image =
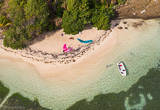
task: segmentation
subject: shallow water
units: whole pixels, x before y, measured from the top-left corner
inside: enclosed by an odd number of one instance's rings
[[[157,67],[157,64],[160,59],[160,27],[159,23],[153,22],[153,25],[149,27],[144,27],[139,29],[138,28],[136,32],[132,32],[128,35],[123,37],[129,38],[130,36],[131,40],[124,43],[112,50],[112,54],[111,54],[104,59],[101,59],[101,61],[97,62],[97,66],[93,70],[89,70],[90,74],[77,80],[73,82],[67,82],[59,81],[55,79],[51,82],[49,82],[40,77],[35,69],[29,65],[21,62],[13,62],[6,60],[0,60],[0,79],[6,86],[10,88],[12,92],[18,92],[27,97],[33,100],[35,96],[37,97],[41,105],[55,110],[58,109],[65,109],[78,101],[83,99],[87,99],[87,101],[91,101],[94,97],[94,96],[99,94],[116,93],[123,91],[127,91],[133,84],[137,82],[139,78],[147,74],[149,69]],[[116,63],[122,61],[124,62],[128,71],[128,76],[124,78],[118,72],[117,68]],[[139,107],[147,103],[142,99],[144,99],[143,94],[139,94],[143,103],[136,106]],[[106,62],[113,65],[107,69],[105,68]],[[125,103],[127,110],[131,108],[127,108],[128,100],[130,100],[126,98]],[[151,95],[148,94],[147,96],[152,99]],[[132,107],[135,109],[137,107]],[[104,55],[108,53],[104,53]],[[76,70],[79,71],[81,70]]]

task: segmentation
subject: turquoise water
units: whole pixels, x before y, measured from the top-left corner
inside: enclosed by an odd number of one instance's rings
[[[90,101],[86,101],[86,99],[78,101],[78,102],[71,106],[68,110],[159,110],[160,106],[159,104],[160,100],[160,94],[159,96],[160,86],[160,70],[153,68],[154,69],[150,69],[147,73],[147,75],[143,76],[134,84],[125,92],[126,91],[122,91],[118,93],[114,93],[102,94],[97,95],[94,99]]]
[[[32,101],[36,97],[39,101],[42,106],[52,109],[57,110],[62,110],[67,108],[71,106],[78,101],[84,99],[88,101],[92,101],[96,95],[101,94],[115,93],[116,94],[123,92],[126,92],[132,88],[132,85],[136,83],[141,77],[146,75],[150,68],[156,68],[158,63],[160,59],[160,27],[159,23],[155,23],[155,21],[151,21],[150,25],[145,27],[138,28],[137,31],[132,31],[128,34],[123,36],[123,39],[132,39],[127,42],[123,43],[117,47],[112,50],[112,54],[108,55],[104,52],[103,56],[107,55],[107,57],[98,62],[95,69],[87,71],[91,74],[85,76],[78,79],[73,82],[69,82],[59,81],[56,79],[52,79],[52,82],[49,82],[40,77],[35,69],[29,65],[21,62],[13,62],[6,60],[0,60],[0,79],[6,86],[10,88],[13,93],[16,92],[20,93],[26,97],[30,98]],[[149,93],[145,95],[139,92],[138,97],[140,97],[139,103],[133,104],[129,104],[131,100],[129,96],[123,97],[121,98],[125,98],[123,104],[126,110],[130,110],[139,108],[143,108],[147,103],[145,96],[147,96],[149,101],[154,99],[153,94]],[[123,60],[127,68],[128,72],[128,76],[124,78],[118,73],[116,63]],[[105,67],[106,63],[109,64],[114,64],[110,68],[106,69]],[[127,29],[126,32],[127,34]],[[79,71],[81,70],[76,70]],[[112,100],[114,99],[109,99]]]

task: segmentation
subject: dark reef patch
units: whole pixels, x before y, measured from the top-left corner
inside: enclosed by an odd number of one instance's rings
[[[6,97],[9,92],[9,89],[4,86],[2,82],[0,82],[0,104],[2,102],[5,97]]]
[[[146,104],[143,108],[143,110],[159,110],[160,106],[160,91],[160,71],[157,69],[152,68],[149,71],[146,75],[142,77],[133,85],[131,87],[128,91],[125,92],[123,91],[119,93],[114,93],[102,94],[95,96],[93,100],[91,101],[86,101],[86,99],[79,101],[67,109],[70,110],[125,110],[125,101],[128,96],[129,100],[128,104],[131,106],[133,106],[140,103],[141,101],[140,94],[142,94],[145,98]],[[148,94],[150,94],[152,98],[153,99],[149,99],[148,97]],[[132,108],[131,110],[133,110]]]
[[[50,110],[48,109],[40,106],[40,105],[37,99],[36,99],[33,101],[31,101],[31,100],[27,98],[22,96],[21,94],[17,93],[14,94],[10,97],[8,99],[0,109],[1,110]],[[9,92],[9,89],[4,86],[3,83],[0,82],[0,103],[2,102],[5,97],[6,97]]]

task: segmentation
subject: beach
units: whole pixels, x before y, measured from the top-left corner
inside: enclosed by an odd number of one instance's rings
[[[73,57],[76,61],[65,64],[55,63],[57,64],[50,63],[46,63],[43,61],[38,61],[31,58],[27,58],[22,56],[18,53],[9,52],[8,50],[0,49],[1,54],[0,67],[0,79],[4,84],[5,86],[9,88],[12,93],[19,93],[28,98],[32,100],[36,98],[38,99],[41,106],[56,110],[65,110],[72,105],[78,101],[84,99],[88,101],[92,101],[96,95],[100,94],[117,93],[122,91],[126,91],[134,84],[143,76],[145,76],[150,68],[156,68],[158,61],[160,52],[159,49],[160,45],[159,40],[160,31],[159,30],[159,20],[126,19],[122,20],[112,21],[112,26],[105,39],[102,39],[97,45],[95,42],[94,46],[80,57]],[[126,77],[123,77],[119,74],[116,63],[122,61],[124,62],[128,71]],[[106,68],[106,65],[112,65],[108,68]],[[98,40],[101,35],[96,38],[94,38]],[[86,37],[85,41],[86,40],[91,40]],[[59,48],[62,50],[63,45]],[[38,48],[38,44],[34,47]],[[127,100],[126,102],[127,106],[128,106]],[[32,57],[31,55],[27,57]],[[38,43],[41,45],[41,42]],[[102,31],[102,35],[104,34]]]
[[[14,50],[7,48],[3,47],[2,42],[1,40],[1,48],[0,50],[1,54],[1,58],[5,58],[9,59],[13,61],[22,61],[30,64],[34,66],[42,77],[49,79],[52,78],[57,78],[61,80],[66,80],[71,81],[80,77],[87,74],[86,73],[86,72],[74,74],[77,69],[79,69],[79,70],[83,68],[84,71],[91,70],[95,68],[95,64],[108,55],[111,54],[115,47],[116,47],[133,39],[129,38],[121,38],[120,40],[119,36],[123,36],[120,34],[124,34],[124,30],[126,35],[130,33],[127,32],[134,32],[138,27],[143,25],[147,25],[143,20],[139,19],[137,20],[118,20],[112,21],[112,23],[111,30],[104,31],[102,30],[98,30],[95,28],[87,29],[82,32],[82,34],[72,35],[66,35],[63,33],[63,30],[59,30],[59,31],[47,34],[41,35],[46,37],[43,39],[45,40],[41,40],[33,42],[27,49],[23,50]],[[75,49],[80,48],[78,51],[74,51],[69,53],[63,53],[63,52],[62,48],[65,43]],[[85,44],[81,43],[76,39],[79,38],[86,40],[93,40],[94,42],[90,44]],[[70,36],[74,36],[74,40],[68,38],[72,37]],[[64,36],[60,36],[62,32]],[[88,66],[84,65],[86,64],[90,64]],[[54,57],[56,54],[58,57]],[[42,36],[38,39],[43,38]],[[104,54],[104,50],[105,52],[107,54]]]

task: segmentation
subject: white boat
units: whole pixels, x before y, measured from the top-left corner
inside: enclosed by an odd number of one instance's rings
[[[126,75],[126,70],[123,63],[121,62],[119,63],[117,63],[118,68],[121,75],[125,77]]]

